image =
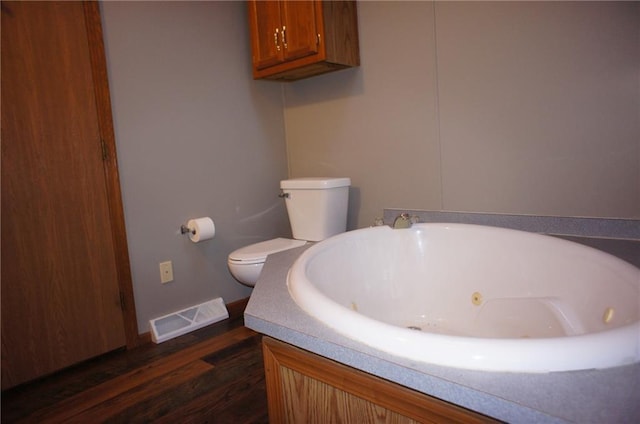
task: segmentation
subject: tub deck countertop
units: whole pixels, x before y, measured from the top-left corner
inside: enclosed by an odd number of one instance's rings
[[[415,390],[510,423],[640,423],[640,364],[636,364],[608,369],[537,374],[472,371],[420,363],[390,355],[344,337],[302,311],[289,295],[286,283],[287,272],[295,260],[308,246],[269,255],[245,311],[245,325],[258,332],[352,367],[397,383]]]

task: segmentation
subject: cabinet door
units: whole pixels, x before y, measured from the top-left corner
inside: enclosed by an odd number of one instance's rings
[[[125,336],[106,177],[97,104],[92,75],[90,43],[85,21],[84,6],[81,2],[3,2],[1,25],[2,54],[1,75],[2,126],[1,193],[2,213],[1,232],[2,389],[13,386],[125,345]]]
[[[248,10],[252,41],[253,61],[254,67],[258,69],[263,69],[277,64],[283,62],[283,48],[282,44],[280,2],[274,1],[252,1],[248,3]]]
[[[311,55],[318,54],[319,50],[319,42],[318,38],[322,29],[322,10],[320,1],[285,1],[281,3],[282,22],[284,34],[283,40],[284,60],[287,61],[297,59]]]
[[[498,422],[491,418],[363,372],[312,353],[265,336],[262,344],[269,414],[270,421],[277,423],[323,423],[327,422],[362,423],[392,423],[399,424],[440,423],[489,424]]]

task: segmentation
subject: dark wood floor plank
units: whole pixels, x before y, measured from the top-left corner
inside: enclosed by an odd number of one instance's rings
[[[252,412],[253,415],[264,415],[266,411],[266,391],[261,351],[253,346],[249,349],[230,358],[226,361],[219,363],[210,371],[197,378],[178,387],[171,393],[171,397],[161,396],[155,399],[150,399],[137,405],[136,409],[115,417],[114,422],[188,423],[216,422],[225,423],[216,419],[239,399],[247,398],[253,392],[265,393],[261,402],[242,406],[248,409],[259,409],[259,412]]]
[[[266,393],[266,387],[262,384],[256,384],[249,390],[235,392],[233,398],[225,399],[228,401],[221,404],[218,393],[208,393],[198,398],[181,408],[154,421],[155,424],[172,424],[176,423],[187,424],[215,423],[226,424],[230,423],[237,424],[256,424],[269,423]]]
[[[232,330],[243,326],[243,320],[242,315],[236,315],[231,318],[160,344],[151,343],[131,350],[111,352],[100,357],[90,360],[27,384],[2,392],[2,422],[13,422],[35,411],[58,403],[82,392],[163,357],[183,350],[203,341],[226,333]],[[37,397],[32,395],[38,393]]]
[[[54,403],[38,409],[34,408],[24,422],[42,422],[53,417],[60,419],[69,419],[84,411],[92,408],[140,385],[187,365],[191,362],[247,340],[256,337],[256,333],[242,326],[224,332],[220,335],[194,344],[163,357],[149,363],[142,362],[143,365],[88,388],[74,395],[68,396],[61,400],[57,398]],[[29,395],[16,396],[23,405],[19,407],[11,406],[11,402],[6,400],[3,393],[3,422],[16,422],[16,416],[21,417],[25,414],[24,407],[29,401]],[[57,385],[52,383],[50,387],[45,387],[44,393]],[[8,409],[12,412],[7,419],[4,412]],[[16,410],[22,411],[23,415],[17,415]],[[66,380],[63,376],[60,380]],[[34,400],[32,395],[30,400]]]
[[[112,352],[76,365],[29,383],[2,392],[1,403],[2,423],[27,422],[39,423],[55,421],[90,423],[98,422],[129,423],[143,422],[190,423],[268,423],[267,402],[259,334],[244,328],[243,313],[248,298],[228,305],[230,318],[160,344],[149,343],[134,349]]]
[[[213,366],[201,360],[197,360],[138,386],[82,412],[66,422],[73,423],[94,423],[106,421],[116,416],[123,411],[129,409],[143,401],[156,397],[160,394],[170,392],[176,387],[200,376],[213,369]]]
[[[227,361],[232,360],[233,357],[237,355],[241,355],[249,351],[254,351],[261,350],[262,346],[261,342],[262,336],[256,333],[253,337],[248,338],[239,343],[230,346],[202,357],[202,360],[213,365],[220,365]]]
[[[230,405],[216,416],[216,422],[220,423],[249,424],[269,424],[266,388],[261,386],[255,388],[248,393],[247,396],[237,399]]]

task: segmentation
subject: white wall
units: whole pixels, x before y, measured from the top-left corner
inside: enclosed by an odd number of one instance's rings
[[[359,18],[362,67],[285,85],[285,119],[290,175],[294,177],[310,175],[352,176],[355,198],[350,211],[350,228],[370,225],[385,207],[414,208],[547,215],[621,217],[640,217],[640,4],[635,2],[359,2]]]
[[[251,290],[236,282],[227,271],[226,258],[229,252],[244,245],[290,233],[283,203],[278,197],[280,180],[287,177],[287,169],[283,127],[281,86],[277,84],[252,81],[245,2],[105,2],[101,5],[121,183],[139,329],[141,333],[148,331],[149,319],[219,296],[228,302],[249,296]],[[217,225],[215,239],[194,245],[177,231],[190,217],[211,216]],[[175,281],[161,286],[158,263],[173,260]]]

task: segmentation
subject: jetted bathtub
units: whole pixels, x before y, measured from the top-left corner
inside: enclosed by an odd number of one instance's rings
[[[519,231],[478,225],[429,223],[415,224],[406,230],[381,226],[347,232],[317,243],[302,254],[289,271],[287,282],[290,294],[301,309],[343,335],[385,352],[412,360],[446,366],[490,371],[545,372],[608,368],[640,361],[640,270],[627,262],[595,249],[554,237]]]

